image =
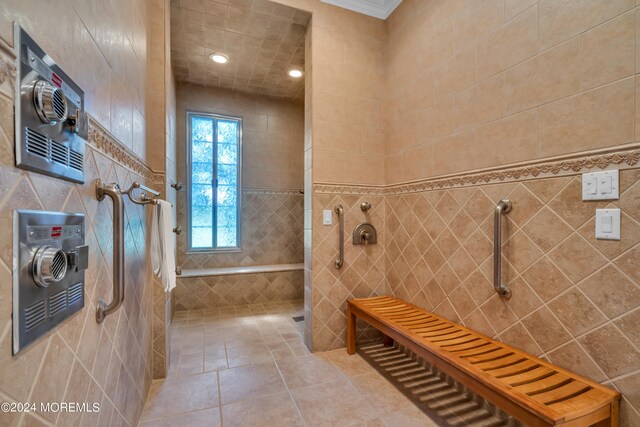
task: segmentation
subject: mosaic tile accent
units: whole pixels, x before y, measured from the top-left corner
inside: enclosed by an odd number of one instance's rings
[[[243,305],[302,300],[303,294],[303,271],[298,271],[265,273],[188,278],[179,278],[174,294],[176,307],[176,311],[198,310]]]

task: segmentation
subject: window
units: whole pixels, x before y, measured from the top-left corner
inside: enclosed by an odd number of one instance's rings
[[[210,114],[187,113],[189,174],[188,179],[189,198],[188,203],[188,233],[189,251],[240,250],[240,244],[241,146],[242,119]]]

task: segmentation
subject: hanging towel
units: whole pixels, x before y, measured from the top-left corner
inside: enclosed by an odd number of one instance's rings
[[[155,206],[151,227],[151,235],[150,248],[153,271],[156,276],[161,278],[165,291],[169,292],[176,286],[175,245],[175,234],[173,231],[173,223],[172,206],[169,202],[162,200],[158,200]]]

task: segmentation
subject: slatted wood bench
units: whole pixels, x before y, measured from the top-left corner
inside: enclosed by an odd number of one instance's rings
[[[396,341],[528,426],[617,426],[620,393],[479,333],[393,297],[382,297],[349,300],[347,318],[347,352],[354,355],[356,348],[356,318],[362,319],[385,335],[386,344]]]

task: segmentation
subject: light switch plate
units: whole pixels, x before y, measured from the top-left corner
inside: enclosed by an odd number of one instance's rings
[[[620,209],[596,209],[596,223],[595,238],[603,240],[620,240],[621,235],[620,224]]]
[[[619,199],[619,171],[617,170],[588,173],[582,174],[582,200],[612,200]]]
[[[332,225],[332,217],[333,211],[331,210],[323,210],[323,225]]]

